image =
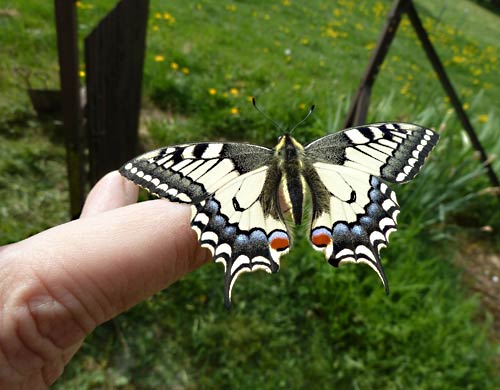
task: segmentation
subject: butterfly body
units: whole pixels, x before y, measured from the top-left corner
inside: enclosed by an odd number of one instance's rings
[[[302,222],[306,191],[310,195],[312,212],[309,238],[314,249],[322,251],[330,264],[337,266],[346,262],[365,263],[375,270],[387,288],[387,281],[380,262],[379,251],[387,245],[390,233],[396,230],[396,219],[400,209],[395,194],[383,181],[402,183],[410,180],[417,174],[439,137],[431,130],[416,125],[401,123],[379,123],[349,129],[323,137],[304,146],[288,134],[281,136],[274,150],[255,145],[232,143],[202,143],[171,146],[147,153],[128,162],[119,170],[123,175],[158,196],[175,202],[191,204],[192,214],[191,226],[196,231],[201,245],[210,249],[216,262],[221,262],[225,268],[225,303],[229,306],[233,284],[241,273],[261,269],[273,273],[278,271],[280,257],[289,251],[291,239],[288,233],[286,214],[290,213],[294,224]]]

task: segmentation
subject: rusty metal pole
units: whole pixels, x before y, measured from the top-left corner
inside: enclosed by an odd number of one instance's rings
[[[368,110],[369,103],[372,87],[392,41],[395,35],[401,19],[401,17],[409,0],[395,0],[391,9],[387,17],[387,20],[379,37],[375,48],[363,75],[359,86],[355,94],[343,125],[343,128],[364,124]]]
[[[443,88],[447,94],[454,109],[474,148],[478,153],[491,183],[495,187],[500,187],[499,179],[493,169],[487,155],[474,130],[455,90],[433,46],[412,2],[410,1],[406,10],[410,20],[428,57],[434,69]]]
[[[85,199],[85,189],[84,142],[84,134],[82,124],[82,111],[80,95],[78,48],[76,4],[74,0],[55,0],[55,15],[60,75],[61,92],[63,116],[63,122],[65,133],[67,168],[70,197],[70,215],[72,219],[78,218]]]

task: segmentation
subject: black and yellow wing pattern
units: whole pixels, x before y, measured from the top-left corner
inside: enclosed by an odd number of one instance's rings
[[[121,174],[159,197],[191,205],[192,213],[191,225],[198,235],[200,244],[210,250],[215,261],[223,263],[225,270],[225,305],[230,306],[232,286],[241,273],[262,269],[268,272],[278,272],[280,257],[289,251],[291,241],[286,222],[288,213],[296,224],[301,222],[306,191],[309,191],[312,202],[312,217],[310,239],[314,248],[323,251],[328,261],[335,266],[345,262],[366,263],[377,272],[387,289],[387,281],[380,262],[380,249],[387,245],[390,233],[396,230],[396,223],[399,207],[395,194],[384,182],[403,183],[412,179],[418,172],[439,138],[435,132],[417,125],[401,123],[378,123],[349,129],[317,139],[304,147],[288,134],[283,135],[274,149],[254,145],[234,143],[198,143],[165,147],[137,157],[119,168]]]

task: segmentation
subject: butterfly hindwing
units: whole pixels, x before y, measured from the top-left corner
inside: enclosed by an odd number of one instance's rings
[[[200,143],[175,146],[159,149],[140,156],[125,164],[120,170],[123,175],[158,196],[172,201],[191,204],[192,214],[191,225],[197,234],[201,245],[208,248],[211,252],[215,261],[223,263],[225,268],[225,298],[226,306],[230,306],[232,286],[241,273],[263,269],[269,272],[276,272],[279,268],[279,258],[288,251],[290,240],[280,212],[276,205],[280,176],[271,150],[260,146],[230,143]]]
[[[272,193],[276,193],[279,182],[264,188],[269,167],[262,167],[245,174],[233,180],[218,190],[206,200],[192,207],[193,218],[192,225],[198,236],[202,246],[209,248],[215,261],[223,263],[225,270],[225,300],[226,306],[230,306],[232,288],[238,276],[244,272],[250,272],[260,269],[270,272],[277,272],[279,268],[279,258],[289,250],[290,242],[286,227],[280,216],[267,213],[268,206],[265,194],[269,189]]]
[[[392,182],[405,182],[412,179],[417,173],[438,139],[438,135],[432,131],[416,125],[392,123],[382,123],[353,128],[321,138],[305,147],[306,156],[314,168],[308,176],[308,182],[312,195],[313,211],[310,238],[314,248],[323,251],[328,261],[335,266],[347,262],[363,262],[372,267],[380,277],[388,290],[387,282],[380,260],[380,250],[387,245],[391,233],[397,229],[397,218],[399,207],[395,193],[385,184],[379,178]]]

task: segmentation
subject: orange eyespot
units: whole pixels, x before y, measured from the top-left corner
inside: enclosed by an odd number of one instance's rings
[[[324,228],[319,228],[314,230],[311,234],[311,241],[315,246],[320,247],[324,247],[330,245],[332,241],[332,237],[330,231]]]
[[[269,241],[271,248],[277,251],[281,251],[286,250],[289,246],[290,244],[288,236],[285,232],[281,231],[275,231],[271,235],[270,234]]]

